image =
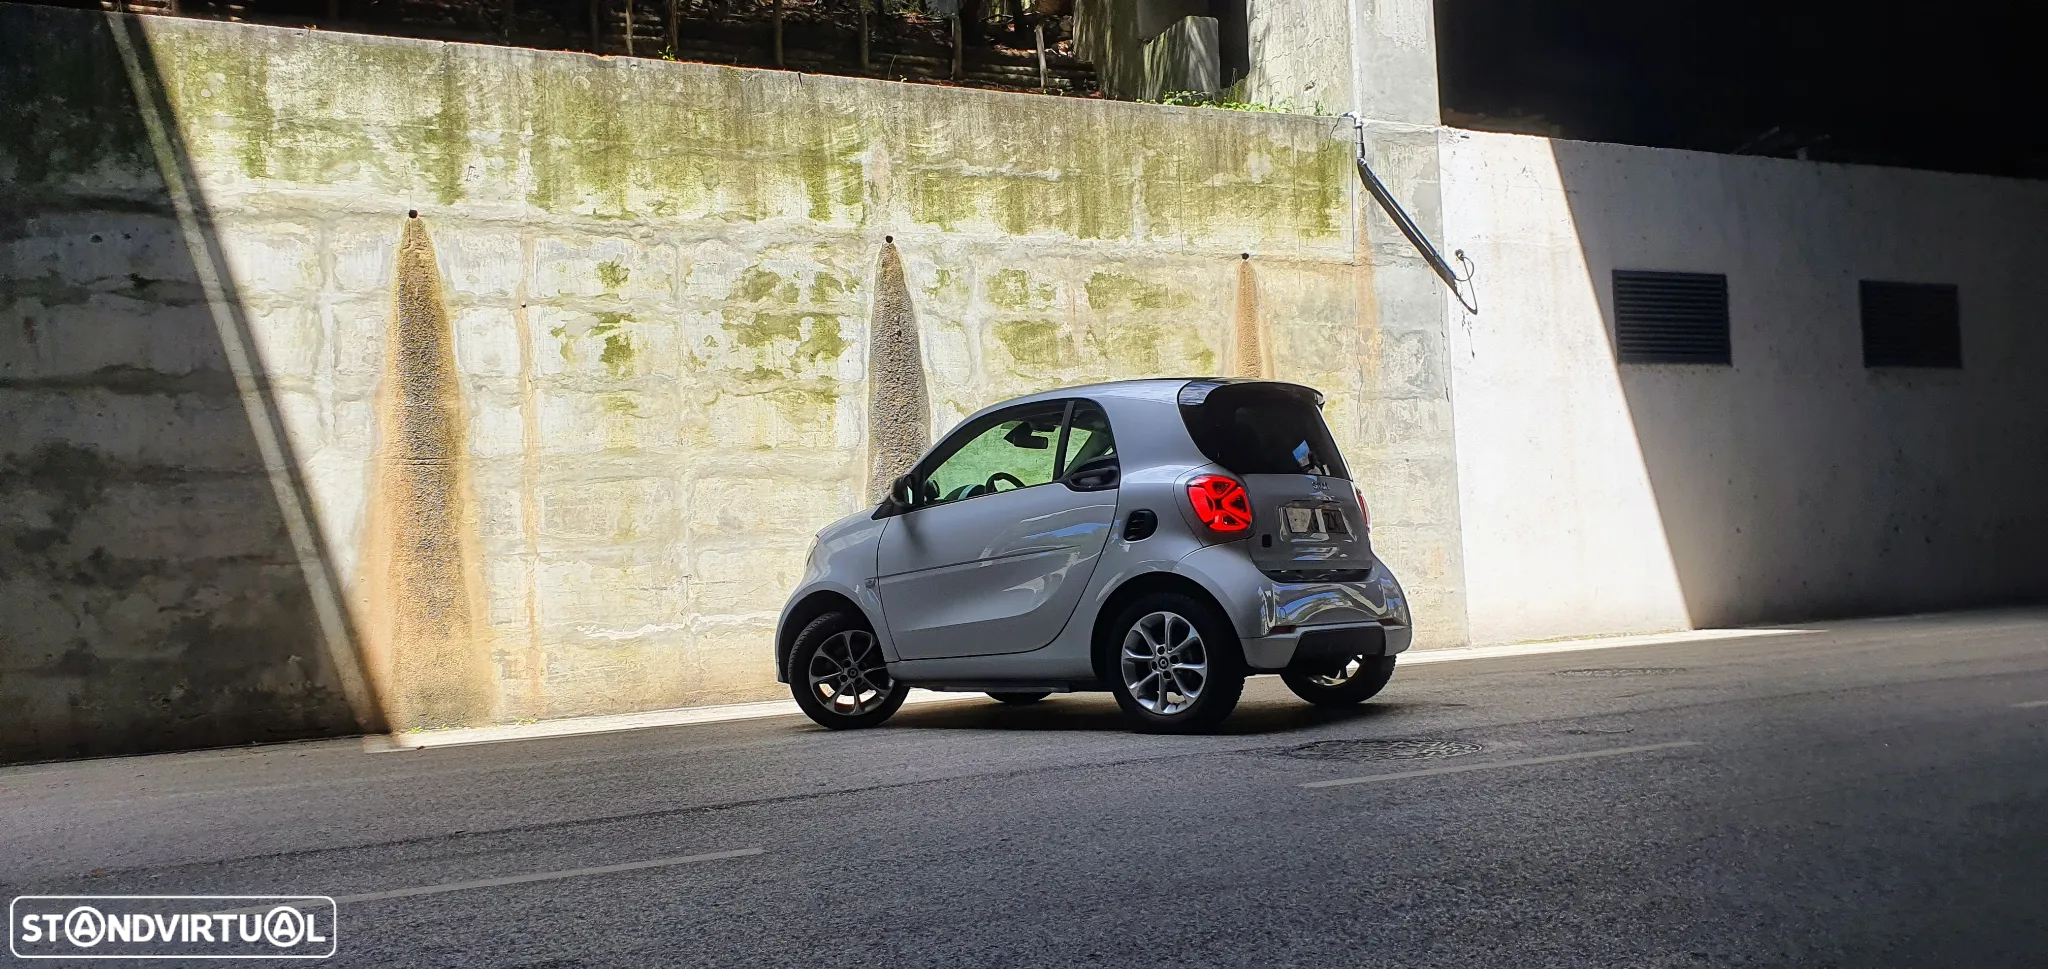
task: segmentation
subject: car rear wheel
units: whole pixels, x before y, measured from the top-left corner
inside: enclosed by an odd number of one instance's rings
[[[1299,698],[1320,706],[1344,706],[1357,704],[1370,699],[1382,691],[1392,676],[1396,661],[1395,656],[1356,656],[1333,669],[1311,670],[1290,668],[1281,673],[1283,681]]]
[[[1245,677],[1236,639],[1226,623],[1206,604],[1179,593],[1145,594],[1125,608],[1111,625],[1105,647],[1112,651],[1107,665],[1112,691],[1120,707],[1144,731],[1166,733],[1193,733],[1212,728],[1231,713],[1241,696]]]
[[[1050,691],[1026,691],[1022,692],[1002,691],[992,691],[987,694],[992,698],[1008,705],[1027,705],[1036,703],[1050,696]]]
[[[891,677],[877,641],[870,628],[857,617],[843,612],[832,612],[816,618],[799,632],[790,656],[789,681],[798,706],[814,721],[831,729],[851,729],[875,726],[892,716],[906,699],[909,687]]]

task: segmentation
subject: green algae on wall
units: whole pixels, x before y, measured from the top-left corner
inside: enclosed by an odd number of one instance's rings
[[[790,366],[795,369],[837,359],[847,345],[842,333],[841,318],[837,315],[815,310],[758,310],[745,322],[729,322],[723,325],[732,333],[738,345],[752,349],[762,349],[783,343],[794,344],[790,354]]]
[[[987,286],[987,300],[999,308],[1014,310],[1043,309],[1052,306],[1056,296],[1056,289],[1052,285],[1034,282],[1026,271],[1019,269],[1003,269],[991,276]]]
[[[1057,323],[1044,320],[1011,320],[994,323],[993,335],[1019,366],[1036,371],[1041,371],[1070,367],[1077,362]]]
[[[566,325],[554,327],[549,333],[559,342],[559,351],[565,363],[576,364],[589,350],[580,342],[586,339],[597,340],[595,358],[612,379],[623,380],[633,376],[637,347],[627,327],[636,322],[632,314],[618,311],[602,311],[594,314],[593,322],[578,333]]]
[[[863,225],[877,205],[939,229],[1096,240],[1243,235],[1333,240],[1349,228],[1349,148],[1313,119],[998,96],[686,64],[595,60],[523,51],[489,51],[391,38],[334,38],[310,34],[235,34],[188,22],[166,22],[150,27],[156,62],[196,148],[230,155],[247,178],[301,182],[348,181],[405,196],[424,195],[443,205],[517,199],[548,214],[606,219],[705,218],[737,224],[786,219],[838,225]]]
[[[773,301],[787,303],[797,302],[799,293],[796,281],[759,266],[747,269],[734,287],[732,295],[734,299],[747,302]]]
[[[632,319],[630,315],[622,313],[600,313],[590,332],[592,336],[599,337],[603,340],[603,346],[599,354],[599,361],[614,379],[623,379],[630,375],[634,354],[634,346],[630,335],[621,331],[621,327]]]
[[[1120,273],[1099,270],[1090,276],[1085,287],[1090,307],[1099,312],[1175,309],[1193,305],[1194,300],[1191,294],[1170,286],[1153,283]]]

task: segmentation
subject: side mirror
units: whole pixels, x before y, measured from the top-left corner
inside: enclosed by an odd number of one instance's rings
[[[897,506],[899,510],[908,510],[916,505],[918,496],[920,482],[914,474],[905,474],[895,479],[890,486],[889,495],[891,502]]]

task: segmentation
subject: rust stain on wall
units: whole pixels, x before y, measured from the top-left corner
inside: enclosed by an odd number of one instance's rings
[[[408,218],[398,252],[393,312],[387,327],[382,379],[377,401],[379,431],[361,569],[359,612],[371,672],[395,730],[474,724],[491,719],[495,696],[490,674],[490,645],[482,587],[476,501],[466,461],[466,423],[449,318],[433,244],[423,220]]]
[[[1230,376],[1270,380],[1273,374],[1264,324],[1259,311],[1257,278],[1248,253],[1241,258],[1237,271],[1237,288],[1232,324]]]
[[[869,332],[868,499],[878,501],[894,478],[908,471],[930,442],[929,397],[915,313],[898,251],[891,239],[886,241],[878,260],[874,300]]]

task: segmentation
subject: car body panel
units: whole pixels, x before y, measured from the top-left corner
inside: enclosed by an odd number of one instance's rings
[[[1057,482],[912,510],[885,520],[876,565],[879,591],[896,650],[903,660],[1029,651],[1048,644],[1071,616],[1107,537],[1117,508],[1115,492],[1077,492]]]
[[[885,523],[873,519],[871,510],[864,510],[830,524],[819,531],[796,591],[791,595],[778,616],[776,631],[778,679],[786,681],[787,648],[799,630],[791,627],[792,614],[803,603],[819,593],[832,593],[854,603],[875,632],[886,657],[894,660],[896,655],[889,639],[881,602],[868,578],[874,569],[876,545]]]

